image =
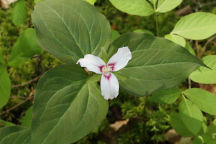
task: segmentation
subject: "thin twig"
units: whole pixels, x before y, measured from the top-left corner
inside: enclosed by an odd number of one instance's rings
[[[196,7],[195,8],[196,13],[197,12],[201,6],[200,2],[198,1],[200,0],[192,0]]]
[[[216,5],[216,1],[213,2],[203,3],[200,4],[200,8],[208,6],[211,6]]]
[[[28,101],[33,99],[34,94],[34,90],[32,90],[29,95],[25,100],[21,102],[6,110],[1,113],[0,114],[1,115],[8,113],[13,110],[22,105]]]
[[[13,85],[12,84],[12,88],[16,88],[25,86],[30,84],[39,80],[42,75],[42,74],[38,76],[33,79],[21,84]]]
[[[158,18],[158,14],[156,12],[154,15],[155,22],[156,32],[156,36],[159,36],[159,31]]]
[[[188,78],[188,87],[190,90],[191,86],[191,80],[192,79]]]
[[[197,39],[195,42],[195,48],[197,55],[198,58],[200,58],[199,43],[199,41]]]
[[[202,56],[206,50],[209,43],[210,44],[215,38],[216,40],[216,35],[214,36],[209,39],[208,40],[203,47],[201,55]]]

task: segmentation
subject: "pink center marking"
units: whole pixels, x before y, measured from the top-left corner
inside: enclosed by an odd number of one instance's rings
[[[115,63],[109,63],[108,65],[111,69],[113,71],[115,67]]]
[[[103,69],[104,65],[100,65],[102,66],[99,66],[100,72],[103,72]]]
[[[106,74],[105,72],[103,75],[107,80],[111,80],[110,79],[112,75],[110,72]],[[108,66],[111,70],[112,71],[113,71],[115,67],[115,63],[109,63]],[[105,66],[106,65],[102,65],[97,67],[101,70],[99,71],[103,73],[104,72],[103,69]]]
[[[110,80],[111,76],[112,76],[110,72],[108,75],[102,75],[108,80]]]

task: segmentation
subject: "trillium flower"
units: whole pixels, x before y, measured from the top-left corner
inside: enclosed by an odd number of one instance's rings
[[[106,100],[115,98],[118,96],[119,92],[119,84],[118,80],[114,74],[112,72],[118,71],[123,68],[128,64],[129,60],[131,60],[132,56],[132,55],[129,48],[127,47],[123,47],[118,49],[117,53],[114,54],[109,60],[107,64],[100,58],[96,56],[89,54],[85,55],[84,58],[79,59],[77,63],[77,64],[80,63],[81,67],[85,67],[90,71],[94,72],[98,74],[102,74],[101,79],[101,84],[100,82],[101,87],[101,91],[102,95]]]

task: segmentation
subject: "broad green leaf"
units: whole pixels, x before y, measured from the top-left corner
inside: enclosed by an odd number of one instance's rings
[[[158,0],[149,0],[152,4],[154,7],[155,10],[157,6],[156,7],[157,3]]]
[[[85,0],[88,2],[93,5],[95,4],[96,0]]]
[[[50,144],[54,143],[59,144],[67,144],[75,142],[89,133],[93,130],[98,127],[101,122],[106,116],[108,109],[108,102],[101,96],[101,92],[99,86],[96,82],[100,79],[97,74],[96,77],[89,77],[84,70],[82,70],[79,66],[67,65],[62,65],[47,72],[40,80],[37,87],[35,97],[35,101],[33,109],[32,136],[32,144]],[[60,137],[57,139],[55,138]]]
[[[156,12],[162,13],[170,11],[175,8],[182,3],[183,0],[158,0],[158,2]]]
[[[200,60],[193,56],[184,48],[170,41],[163,38],[159,38],[148,34],[132,33],[128,33],[123,35],[122,35],[117,39],[113,42],[108,51],[108,56],[111,57],[120,47],[127,46],[129,47],[132,53],[132,60],[130,60],[127,66],[123,69],[117,72],[116,73],[120,83],[120,86],[126,90],[140,96],[149,95],[153,92],[160,89],[166,89],[174,87],[180,83],[188,77],[191,72],[192,72],[202,64]]]
[[[36,6],[32,16],[33,23],[36,29],[37,35],[38,40],[42,48],[43,48],[52,54],[60,59],[65,62],[72,63],[77,62],[77,60],[87,54],[99,55],[102,48],[107,49],[111,41],[111,28],[109,23],[105,17],[96,10],[93,6],[82,0],[46,0],[36,4]]]
[[[203,135],[203,139],[206,144],[215,144],[216,142],[216,128],[215,119],[214,122],[208,127],[207,132]]]
[[[191,72],[190,79],[191,79],[196,82],[198,83],[207,84],[216,84],[216,55],[210,55],[208,56],[207,56],[202,59],[203,63],[207,65],[210,68],[202,67],[201,67],[192,73]]]
[[[112,29],[112,41],[113,41],[120,36],[119,32],[116,30]]]
[[[214,122],[208,127],[206,132],[203,134],[196,137],[195,138],[193,141],[193,144],[215,144],[216,142],[216,128],[215,119]]]
[[[202,117],[204,118],[201,131],[200,130],[201,135],[202,133],[206,133],[208,127],[207,126],[207,122],[206,117]]]
[[[6,121],[0,119],[0,126],[15,126],[15,124],[10,122]]]
[[[212,115],[216,115],[216,96],[213,94],[205,90],[197,88],[191,88],[193,89],[189,89],[183,92],[184,95],[186,96],[195,104],[203,111]]]
[[[134,32],[141,33],[146,33],[152,35],[154,35],[151,31],[143,29],[136,29],[138,30],[134,30]]]
[[[202,127],[198,134],[201,135],[205,133],[206,133],[208,126],[207,127],[207,122],[206,117],[203,117]]]
[[[179,106],[179,111],[180,117],[182,121],[189,131],[195,135],[197,135],[197,133],[201,130],[203,121],[203,117],[202,113],[198,107],[190,101],[185,98],[184,97]]]
[[[44,0],[34,0],[35,4],[36,3]]]
[[[31,127],[32,117],[32,107],[30,107],[25,113],[24,117],[21,117],[23,118],[19,121],[21,121],[21,125],[27,127]]]
[[[203,136],[197,136],[193,138],[193,144],[203,144],[204,142],[203,138],[201,137]]]
[[[7,68],[4,66],[0,65],[0,109],[7,104],[8,101],[10,97],[11,89],[11,84],[8,72],[7,73]]]
[[[5,127],[0,129],[0,144],[30,144],[30,130],[26,128],[18,126],[14,126],[10,127]]]
[[[153,93],[151,97],[150,96],[150,101],[151,101],[161,104],[171,104],[175,102],[181,94],[180,90],[177,88],[173,88],[169,89],[160,90],[153,92]]]
[[[186,46],[185,47],[192,55],[196,56],[196,54],[194,50],[191,46],[189,42],[186,42]]]
[[[12,133],[15,133],[21,131],[19,130],[23,130],[23,128],[18,126],[12,126],[10,127],[6,127],[0,128],[0,143],[3,139],[3,138]]]
[[[0,64],[5,64],[5,62],[4,58],[2,54],[2,51],[0,49]]]
[[[41,54],[42,52],[42,50],[38,44],[37,41],[35,30],[31,28],[29,28],[25,30],[19,37],[12,49],[11,55],[8,63],[10,66],[17,67],[24,63],[27,60],[36,54]]]
[[[179,113],[174,112],[170,114],[170,123],[172,127],[176,130],[176,132],[183,136],[188,137],[193,136],[193,132],[192,134],[187,128],[183,122]]]
[[[175,26],[175,27],[172,32],[172,34],[180,35],[181,36],[188,39],[199,40],[205,39],[211,36],[216,33],[216,15],[211,13],[201,12],[197,12],[195,13],[190,14],[186,16],[185,16],[179,20]]]
[[[165,38],[171,41],[172,41],[177,44],[182,45],[180,46],[185,47],[186,43],[186,41],[183,37],[176,35],[171,34],[167,34],[166,36],[165,34]]]
[[[154,10],[150,4],[145,0],[110,0],[111,3],[118,9],[123,12],[125,12],[132,15],[147,16],[148,16],[154,13]]]
[[[27,17],[27,9],[25,0],[18,0],[18,2],[16,2],[14,8],[13,7],[12,18],[12,22],[17,26],[18,26],[24,23]]]

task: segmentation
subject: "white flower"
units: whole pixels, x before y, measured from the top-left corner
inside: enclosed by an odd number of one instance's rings
[[[79,59],[77,63],[77,64],[80,63],[81,67],[85,67],[90,71],[94,72],[98,74],[102,74],[101,81],[100,86],[101,84],[101,91],[102,95],[106,100],[115,98],[118,96],[119,92],[119,84],[118,80],[114,74],[112,72],[118,71],[123,68],[128,64],[129,60],[131,60],[132,56],[132,55],[129,48],[128,47],[118,48],[117,54],[116,52],[109,60],[107,64],[100,58],[96,56],[89,54],[85,55],[84,58]]]

